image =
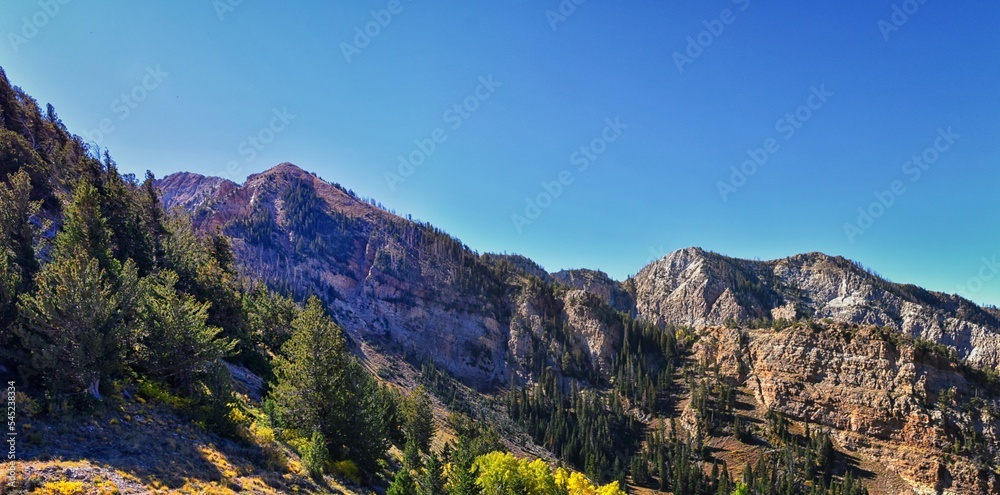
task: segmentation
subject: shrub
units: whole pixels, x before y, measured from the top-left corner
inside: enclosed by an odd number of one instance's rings
[[[193,400],[181,397],[170,392],[167,387],[160,383],[148,380],[140,380],[138,383],[138,398],[155,401],[169,406],[180,411],[190,413],[193,411]]]
[[[22,392],[18,391],[15,394],[15,401],[19,415],[26,418],[34,417],[41,409],[38,403],[30,397]]]
[[[353,461],[347,460],[334,462],[331,467],[332,472],[349,480],[356,484],[360,484],[362,480],[361,472],[356,464]]]
[[[312,478],[321,478],[323,474],[325,464],[327,463],[329,454],[327,448],[325,439],[319,431],[315,430],[312,435],[311,439],[305,445],[300,453],[303,465]]]
[[[34,492],[35,494],[44,495],[86,495],[83,482],[75,481],[59,480],[61,481],[50,482],[46,483]]]
[[[250,434],[250,439],[256,444],[262,446],[266,446],[274,443],[276,439],[275,433],[273,429],[267,426],[262,424],[258,421],[254,421],[250,426],[249,430]]]

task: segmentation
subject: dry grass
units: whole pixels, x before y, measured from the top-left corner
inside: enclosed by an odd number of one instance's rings
[[[204,494],[353,493],[332,478],[327,478],[324,487],[311,480],[301,470],[295,454],[275,440],[272,433],[258,426],[246,435],[255,441],[238,441],[222,438],[210,433],[172,408],[155,400],[136,398],[124,399],[91,417],[58,419],[32,418],[30,428],[22,433],[13,488],[8,487],[6,469],[0,476],[0,494],[80,495],[182,494]]]

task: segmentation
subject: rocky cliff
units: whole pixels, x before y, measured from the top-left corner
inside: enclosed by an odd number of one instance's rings
[[[958,296],[930,292],[914,286],[891,283],[848,260],[819,253],[809,253],[772,261],[751,261],[730,258],[696,248],[688,248],[673,253],[643,268],[627,285],[632,286],[637,310],[640,317],[654,321],[698,326],[717,325],[727,322],[767,319],[828,318],[843,323],[862,323],[889,327],[915,337],[920,337],[952,347],[961,358],[977,366],[996,369],[1000,364],[1000,321],[994,313]]]
[[[189,209],[197,226],[207,232],[219,228],[228,235],[242,270],[301,298],[315,293],[325,300],[336,318],[358,342],[417,361],[432,359],[442,368],[483,389],[506,383],[512,378],[530,382],[534,370],[540,370],[565,354],[575,357],[572,366],[580,376],[592,376],[595,370],[606,370],[615,345],[615,332],[593,315],[607,311],[607,300],[556,290],[556,283],[540,266],[521,256],[480,255],[437,228],[402,218],[290,164],[282,164],[266,172],[249,177],[243,186],[193,174],[175,174],[158,181],[166,204]]]
[[[810,322],[780,328],[757,329],[710,327],[695,346],[694,356],[743,388],[761,418],[766,411],[777,411],[794,420],[830,430],[836,439],[839,447],[860,460],[877,460],[876,466],[894,476],[871,472],[865,475],[886,485],[897,475],[904,482],[891,490],[885,485],[873,492],[894,493],[1000,493],[1000,485],[991,464],[1000,444],[1000,402],[996,382],[971,373],[939,346],[932,346],[887,331],[884,327]]]

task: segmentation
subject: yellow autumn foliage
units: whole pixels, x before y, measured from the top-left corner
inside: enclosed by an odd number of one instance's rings
[[[508,495],[626,495],[616,482],[597,487],[581,473],[560,468],[554,470],[541,459],[530,460],[517,458],[510,453],[494,452],[476,458],[471,471],[476,475],[476,483],[484,492]]]

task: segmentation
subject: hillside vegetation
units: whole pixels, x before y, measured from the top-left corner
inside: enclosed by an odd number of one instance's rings
[[[43,114],[35,101],[0,75],[0,213],[0,333],[2,372],[13,393],[9,411],[11,432],[21,434],[1,484],[5,493],[136,493],[174,491],[190,493],[248,491],[264,493],[338,491],[343,486],[328,474],[353,485],[377,485],[394,471],[442,478],[445,465],[456,474],[451,454],[442,462],[429,448],[435,429],[426,393],[418,391],[405,396],[379,383],[348,350],[346,338],[316,297],[301,305],[238,273],[228,239],[221,234],[199,235],[184,211],[164,211],[151,173],[143,180],[120,174],[109,153],[91,147],[67,131],[50,105]],[[476,437],[462,434],[455,455],[464,455],[466,471],[478,462],[472,487],[513,482],[495,473],[494,463],[506,460],[468,446]],[[562,470],[542,476],[536,463],[524,471],[523,483],[555,482],[574,493],[591,487],[578,474]],[[388,452],[393,444],[407,452],[401,472]],[[311,228],[307,203],[296,217],[303,235]],[[250,378],[249,384],[233,380],[233,371]],[[258,375],[269,382],[254,386]]]

